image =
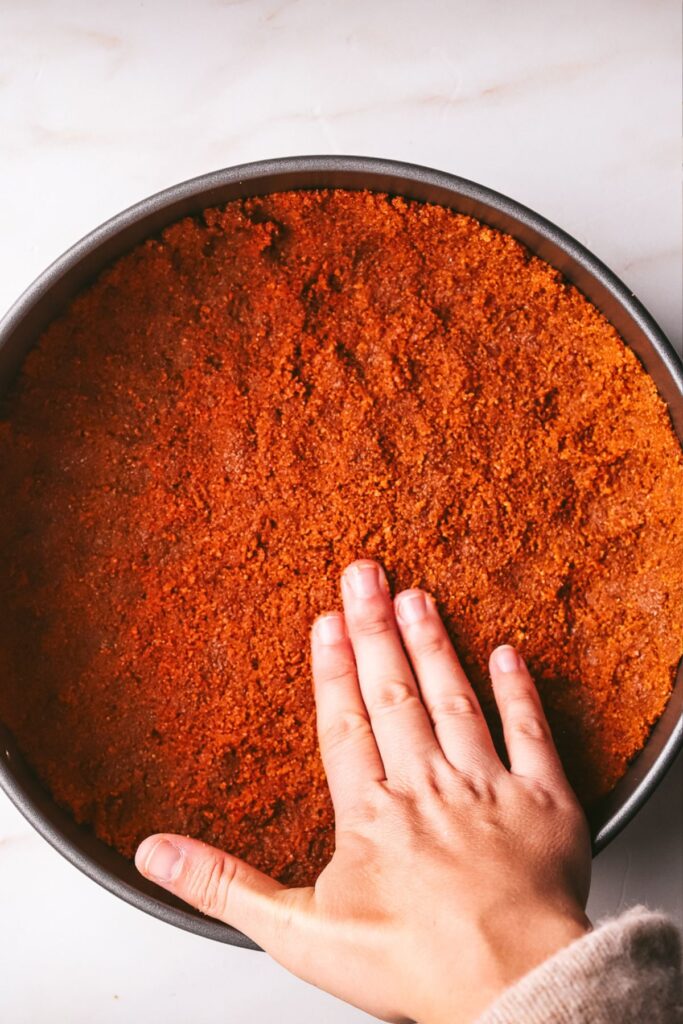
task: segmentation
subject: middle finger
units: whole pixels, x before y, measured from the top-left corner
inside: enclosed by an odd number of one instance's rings
[[[474,691],[460,663],[432,598],[421,590],[413,589],[399,594],[395,601],[399,629],[412,662],[425,706],[446,759],[456,768],[463,771],[490,772],[502,769],[502,765],[496,753],[489,729]]]
[[[360,687],[388,779],[395,777],[414,777],[416,770],[432,761],[443,758],[400,639],[388,585],[381,567],[375,562],[364,560],[352,563],[342,575],[342,592],[346,622],[355,657]]]

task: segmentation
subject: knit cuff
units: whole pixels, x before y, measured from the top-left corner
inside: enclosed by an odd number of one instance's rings
[[[677,930],[666,916],[637,907],[615,919],[610,920],[570,945],[533,970],[508,990],[478,1019],[477,1024],[616,1024],[683,1024],[683,996],[681,990],[681,940]]]

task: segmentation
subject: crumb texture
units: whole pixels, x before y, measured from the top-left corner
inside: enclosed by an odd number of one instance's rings
[[[316,613],[339,606],[338,577],[346,562],[363,555],[381,560],[395,589],[421,585],[433,593],[496,733],[498,727],[486,672],[488,653],[499,642],[515,643],[529,661],[572,782],[586,805],[613,788],[666,705],[683,642],[683,461],[665,409],[649,376],[603,316],[555,271],[506,235],[443,208],[375,194],[332,191],[282,193],[234,203],[173,225],[117,261],[52,324],[27,358],[0,421],[0,715],[57,801],[128,857],[150,831],[179,831],[219,845],[292,884],[310,882],[332,853],[333,814],[317,748],[309,662],[309,628]]]

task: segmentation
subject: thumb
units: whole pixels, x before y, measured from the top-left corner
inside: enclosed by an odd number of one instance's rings
[[[282,914],[285,906],[282,896],[293,897],[298,890],[290,890],[240,859],[197,840],[173,834],[157,834],[146,838],[139,846],[134,859],[140,873],[205,914],[237,928],[274,955],[285,925],[291,920],[291,898],[287,914]]]

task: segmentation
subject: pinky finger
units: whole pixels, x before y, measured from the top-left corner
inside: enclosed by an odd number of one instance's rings
[[[567,780],[548,725],[537,690],[523,660],[513,647],[506,645],[495,649],[490,658],[491,678],[495,697],[501,717],[512,774],[548,784],[568,786]]]

